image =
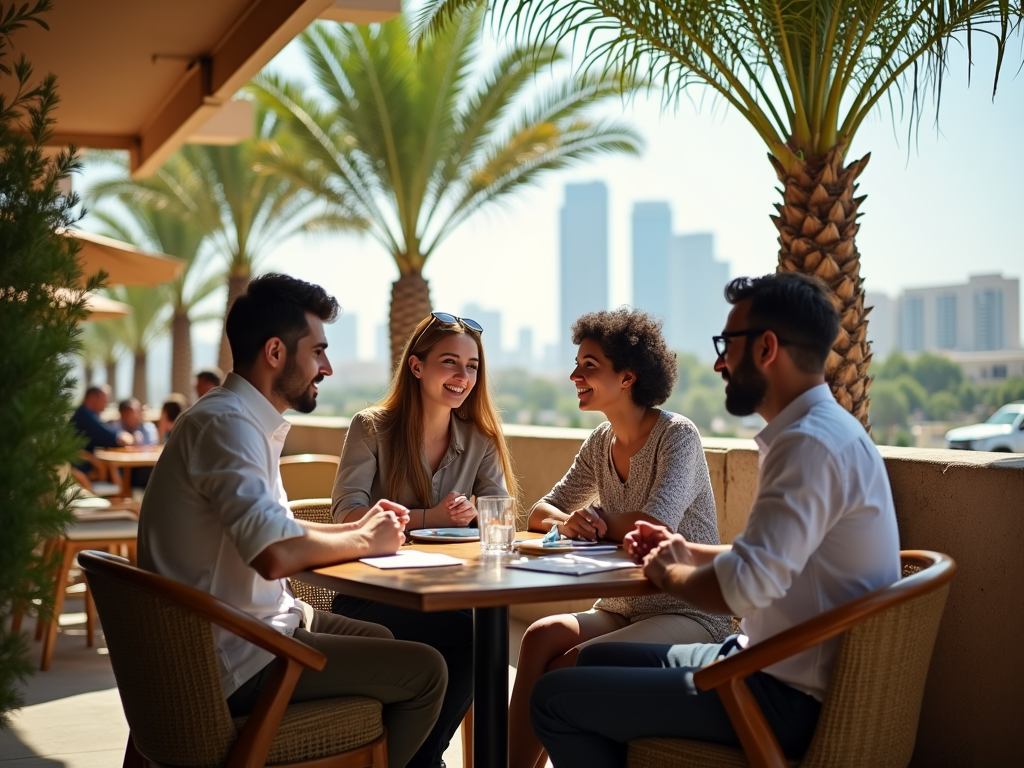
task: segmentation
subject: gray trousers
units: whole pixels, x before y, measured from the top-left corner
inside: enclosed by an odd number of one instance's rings
[[[739,747],[739,741],[717,693],[698,689],[693,681],[693,671],[739,650],[734,636],[719,644],[664,645],[633,643],[606,643],[582,649],[575,668],[556,670],[539,679],[531,698],[531,721],[555,768],[621,768],[625,766],[627,742],[640,737],[664,737],[700,740]],[[820,710],[819,701],[765,673],[756,673],[746,680],[788,759],[800,758],[809,746]]]
[[[290,701],[295,703],[344,696],[357,696],[375,699],[383,702],[383,722],[387,732],[388,762],[394,768],[403,768],[424,741],[437,719],[447,684],[447,671],[443,657],[434,648],[418,643],[395,640],[390,631],[379,625],[317,611],[309,631],[302,629],[295,630],[294,638],[322,652],[328,659],[323,671],[303,670]],[[233,717],[251,712],[277,661],[270,664],[241,686],[227,701]]]

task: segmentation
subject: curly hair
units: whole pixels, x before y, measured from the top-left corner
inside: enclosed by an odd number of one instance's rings
[[[598,343],[616,371],[629,370],[637,377],[631,389],[632,400],[638,405],[652,407],[662,404],[669,398],[678,379],[675,353],[669,349],[662,334],[662,322],[642,310],[623,307],[612,311],[599,311],[581,316],[572,326],[572,342],[578,346],[584,339],[592,339]]]

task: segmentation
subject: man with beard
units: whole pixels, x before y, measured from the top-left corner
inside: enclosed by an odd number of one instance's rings
[[[222,386],[208,393],[178,419],[151,477],[140,515],[138,557],[140,567],[203,590],[327,655],[323,671],[302,671],[291,700],[297,702],[344,696],[359,696],[381,700],[391,765],[404,766],[431,730],[439,711],[448,678],[444,660],[432,647],[397,640],[384,627],[313,610],[293,597],[286,577],[307,568],[374,555],[394,554],[403,542],[407,509],[383,499],[357,522],[331,526],[296,520],[289,510],[279,473],[279,461],[289,426],[282,414],[288,407],[307,414],[316,408],[317,385],[332,372],[323,325],[337,316],[338,303],[320,287],[284,275],[270,274],[253,279],[231,307],[224,326],[235,364]],[[273,656],[237,636],[218,630],[214,635],[224,695],[233,717],[250,713],[276,665]]]
[[[702,611],[742,617],[741,632],[718,644],[655,645],[607,643],[583,649],[574,668],[551,672],[538,682],[531,701],[533,726],[556,768],[624,766],[627,741],[641,737],[685,738],[738,747],[739,742],[717,693],[696,688],[692,671],[746,648],[865,593],[897,581],[900,571],[898,536],[890,487],[882,459],[861,424],[835,401],[824,378],[824,366],[840,325],[826,286],[817,279],[791,273],[733,280],[724,293],[733,306],[722,334],[715,337],[716,369],[726,382],[726,408],[735,415],[761,414],[769,424],[756,437],[760,455],[759,489],[743,532],[729,545],[700,545],[662,527],[640,522],[624,543],[651,581],[666,592]],[[745,680],[787,758],[800,759],[811,741],[838,647],[835,639],[769,667]]]

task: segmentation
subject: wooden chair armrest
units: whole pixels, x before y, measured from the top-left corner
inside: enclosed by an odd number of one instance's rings
[[[302,667],[321,671],[326,663],[326,657],[319,651],[277,631],[242,611],[209,594],[159,575],[128,565],[125,559],[106,553],[89,551],[79,554],[79,561],[88,573],[92,571],[118,579],[118,569],[129,568],[132,572],[131,579],[167,600],[177,603],[249,642],[277,656],[295,662]]]
[[[769,666],[839,635],[874,614],[942,586],[952,578],[956,570],[955,562],[947,556],[936,553],[909,550],[901,553],[902,561],[920,566],[928,570],[903,578],[895,584],[873,591],[817,616],[727,658],[717,661],[695,673],[694,680],[698,687],[705,691],[717,687],[730,679],[742,679]]]
[[[91,493],[93,492],[92,482],[85,473],[80,470],[73,467],[69,467],[69,471],[72,477],[77,483],[80,486],[85,490]]]

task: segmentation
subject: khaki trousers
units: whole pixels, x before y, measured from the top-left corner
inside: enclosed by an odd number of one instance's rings
[[[394,640],[390,631],[379,625],[316,611],[310,629],[296,629],[294,638],[322,652],[328,659],[323,671],[304,670],[290,700],[294,703],[344,696],[357,696],[375,699],[383,703],[383,722],[386,729],[389,766],[403,768],[426,738],[437,718],[447,684],[447,670],[442,655],[424,644]],[[273,661],[230,696],[228,703],[233,715],[238,716],[250,712],[275,665]]]

